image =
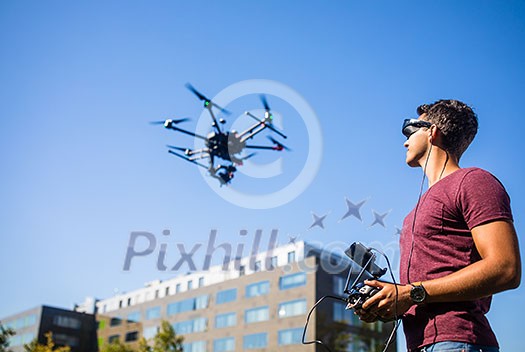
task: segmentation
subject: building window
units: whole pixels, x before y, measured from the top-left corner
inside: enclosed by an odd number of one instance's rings
[[[81,325],[81,321],[78,319],[71,317],[70,317],[58,315],[53,317],[53,321],[54,325],[67,328],[76,329],[80,329]]]
[[[278,311],[278,316],[281,318],[289,317],[306,314],[306,300],[304,299],[299,299],[301,300],[297,300],[286,302],[279,304]]]
[[[121,300],[119,300],[119,308],[122,308],[123,304],[123,301]]]
[[[254,270],[255,272],[259,272],[261,269],[261,261],[256,261],[254,264]]]
[[[33,315],[26,316],[24,319],[24,327],[28,327],[33,325],[36,324],[36,315],[32,314]]]
[[[127,306],[131,306],[131,298],[128,298],[127,301]]]
[[[270,270],[276,268],[278,263],[277,258],[277,256],[274,256],[270,258],[270,268],[269,268]]]
[[[122,319],[118,317],[114,317],[112,318],[111,318],[110,322],[110,326],[117,326],[121,325],[122,321]]]
[[[108,341],[110,344],[116,342],[120,341],[119,340],[119,335],[111,335],[110,337],[109,335]]]
[[[193,287],[193,283],[191,279],[189,282],[188,280],[187,286],[187,290],[191,290]]]
[[[175,293],[179,293],[181,290],[181,285],[179,282],[177,285],[176,283],[175,292]]]
[[[337,294],[343,294],[344,292],[345,287],[346,283],[346,278],[341,277],[337,276],[333,276],[333,292]]]
[[[268,294],[269,292],[269,281],[263,281],[255,283],[246,286],[246,297],[254,297]]]
[[[146,318],[147,320],[156,319],[160,318],[160,307],[156,306],[158,307],[153,307],[146,310]]]
[[[208,295],[203,295],[195,298],[195,310],[204,309],[208,307]]]
[[[246,349],[254,349],[263,348],[267,347],[268,341],[268,337],[267,333],[256,333],[258,334],[253,334],[247,335],[243,337],[243,348]]]
[[[230,302],[235,301],[237,296],[237,290],[238,289],[234,288],[233,289],[229,289],[218,292],[216,296],[216,303],[218,304],[222,304]]]
[[[159,330],[158,326],[151,326],[153,327],[148,327],[143,329],[143,337],[147,340],[154,338],[156,334],[157,334]]]
[[[198,281],[198,287],[203,287],[204,285],[204,277],[200,277]]]
[[[243,265],[242,264],[239,268],[239,276],[244,276],[245,274],[245,266]]]
[[[21,334],[23,335],[17,334],[13,336],[12,336],[8,339],[9,343],[9,346],[15,347],[16,346],[22,346],[22,345],[31,343],[34,339],[35,337],[33,333],[32,333]],[[9,328],[13,329],[13,326]]]
[[[159,290],[157,290],[159,289],[155,290],[155,299],[158,299],[159,297]]]
[[[79,338],[75,336],[68,335],[66,334],[57,333],[52,335],[55,343],[59,345],[69,346],[71,347],[75,347],[79,345]]]
[[[295,262],[295,251],[290,251],[292,252],[288,252],[288,256],[287,260],[288,264]]]
[[[282,330],[278,331],[278,343],[281,347],[282,345],[301,344],[302,340],[303,328],[293,328],[295,329],[290,329]]]
[[[186,352],[205,352],[207,351],[206,346],[207,348],[206,341],[194,341],[196,342],[184,343],[183,344],[183,351]]]
[[[333,320],[339,322],[349,324],[347,325],[359,326],[361,325],[360,321],[357,317],[353,312],[353,310],[348,310],[346,309],[346,305],[343,303],[338,302],[334,302],[333,309]]]
[[[15,330],[20,329],[34,325],[36,322],[36,315],[33,314],[28,316],[19,318],[15,321],[13,321],[6,323],[6,327],[10,328]]]
[[[139,340],[138,339],[138,331],[133,331],[131,332],[127,332],[125,336],[125,342],[130,342]]]
[[[141,317],[141,315],[139,311],[134,311],[136,312],[130,312],[127,316],[127,320],[130,322],[139,322]]]
[[[192,298],[172,303],[167,306],[167,314],[168,316],[194,310],[204,309],[208,307],[208,295],[204,295]]]
[[[253,323],[257,322],[266,321],[269,319],[269,311],[268,306],[263,306],[265,307],[258,307],[250,309],[245,310],[245,323]]]
[[[236,315],[235,311],[230,313],[226,313],[217,315],[215,319],[215,328],[222,328],[234,326],[236,325]]]
[[[281,277],[279,281],[279,286],[280,290],[284,290],[297,287],[302,286],[306,284],[306,274],[303,272],[300,273],[292,274],[284,276]]]
[[[223,352],[234,351],[235,349],[235,341],[234,337],[225,337],[227,338],[223,338],[215,339],[213,343],[213,352]]]
[[[207,325],[207,318],[196,318],[198,319],[189,320],[185,321],[177,322],[172,325],[174,329],[177,334],[186,334],[198,332],[202,332],[206,331]]]
[[[167,288],[166,286],[165,291],[165,296],[169,296],[169,291],[170,291],[168,286]]]

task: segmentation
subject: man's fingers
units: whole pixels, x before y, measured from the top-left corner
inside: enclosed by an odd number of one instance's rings
[[[365,280],[365,282],[364,283],[369,286],[380,288],[382,288],[386,285],[385,284],[379,281],[375,280]]]
[[[369,312],[362,309],[360,309],[355,311],[355,314],[358,315],[359,319],[365,322],[370,323],[377,321],[378,319],[377,315],[374,314]]]

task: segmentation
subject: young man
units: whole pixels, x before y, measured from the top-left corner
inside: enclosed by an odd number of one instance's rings
[[[429,188],[420,198],[417,204],[404,220],[400,242],[401,259],[400,270],[401,285],[394,285],[377,281],[366,282],[380,289],[378,293],[366,301],[361,310],[356,312],[363,321],[371,322],[380,319],[393,319],[397,316],[402,318],[409,351],[478,351],[489,352],[498,351],[498,342],[485,316],[489,309],[492,295],[498,292],[518,287],[521,279],[521,264],[517,238],[513,223],[509,198],[502,184],[488,172],[478,168],[460,168],[459,159],[474,138],[478,127],[477,117],[470,107],[456,100],[441,100],[431,104],[418,107],[418,119],[405,120],[402,133],[408,138],[404,145],[407,149],[406,162],[410,167],[421,167],[429,181]]]

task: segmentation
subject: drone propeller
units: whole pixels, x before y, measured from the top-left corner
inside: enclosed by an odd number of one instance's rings
[[[268,139],[274,144],[275,144],[275,149],[280,151],[284,149],[284,150],[291,151],[291,149],[282,144],[276,140],[272,137],[271,136],[267,136]]]
[[[232,113],[231,112],[221,107],[215,103],[211,101],[211,100],[201,93],[194,87],[189,83],[187,83],[186,86],[189,90],[195,94],[199,99],[199,100],[204,101],[204,105],[207,109],[209,105],[210,105],[215,107],[225,114],[229,115]]]
[[[161,121],[151,121],[150,124],[155,125],[165,125],[167,121],[171,121],[171,123],[176,124],[188,121],[191,119],[189,118],[183,118],[179,119],[169,119]]]
[[[205,165],[194,160],[190,159],[184,155],[178,154],[179,153],[172,151],[174,150],[168,150],[169,153],[185,160],[195,164],[202,167],[206,169],[208,169],[209,168]]]
[[[260,97],[262,103],[266,111],[269,112],[270,110],[270,108],[265,95],[261,94]]]
[[[258,153],[253,152],[255,153],[252,153],[240,159],[243,161],[251,158],[257,154]]]

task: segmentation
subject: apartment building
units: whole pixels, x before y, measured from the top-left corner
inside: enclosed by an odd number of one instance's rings
[[[14,352],[24,352],[24,344],[30,344],[35,338],[40,344],[45,344],[46,340],[45,334],[51,331],[56,346],[70,346],[72,352],[92,352],[97,351],[96,330],[96,321],[94,315],[82,313],[70,310],[46,306],[40,306],[2,319],[2,325],[8,328],[11,328],[17,333],[10,338],[10,349]]]
[[[343,292],[348,272],[348,260],[334,253],[329,253],[304,242],[297,242],[244,258],[237,258],[226,265],[213,266],[207,271],[193,272],[165,281],[154,281],[147,283],[145,287],[95,302],[99,325],[98,334],[99,345],[116,340],[135,346],[140,337],[153,338],[163,320],[170,322],[178,334],[184,336],[184,352],[260,351],[325,351],[322,346],[301,344],[307,314],[317,301],[325,295],[344,296]],[[347,351],[381,351],[392,329],[392,323],[363,324],[351,311],[345,310],[344,302],[325,300],[317,308],[311,317],[305,337],[307,341],[320,340],[329,345],[342,343]],[[390,347],[388,351],[396,351],[395,345]]]

